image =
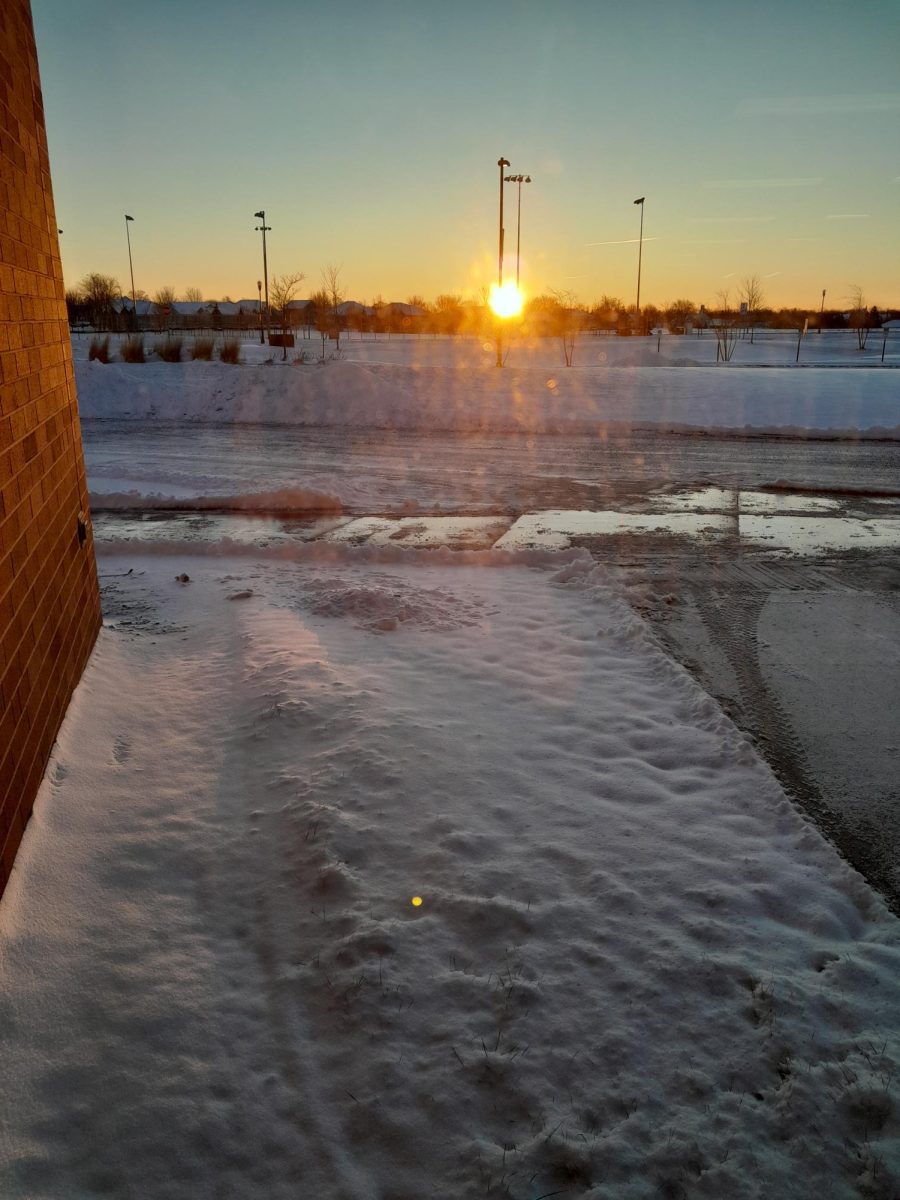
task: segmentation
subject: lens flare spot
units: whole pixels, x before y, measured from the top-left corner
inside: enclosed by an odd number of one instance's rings
[[[412,896],[411,902],[414,907],[419,907],[423,904],[423,900],[421,896]]]
[[[555,379],[552,378],[547,381],[547,385],[548,389],[553,390],[557,388],[557,383]]]
[[[502,318],[508,318],[519,315],[522,310],[524,299],[522,292],[514,283],[508,282],[500,286],[492,284],[490,296],[490,307],[496,315]]]

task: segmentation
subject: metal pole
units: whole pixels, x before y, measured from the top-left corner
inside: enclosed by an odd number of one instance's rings
[[[820,312],[819,334],[821,334],[824,317],[824,305],[826,293],[826,289],[822,289],[822,296]]]
[[[267,227],[263,221],[262,231],[263,245],[264,275],[265,307],[266,319],[266,332],[269,333],[269,300],[267,270],[267,259],[266,236]]]
[[[518,203],[517,226],[517,243],[516,266],[516,285],[518,290],[520,279],[520,251],[521,229],[521,190],[523,178],[520,174],[518,177]]]
[[[504,181],[503,168],[510,165],[509,161],[502,157],[498,160],[499,174],[499,238],[498,261],[498,287],[502,287],[503,275],[504,241],[503,214],[504,192]],[[503,365],[502,346],[502,336],[500,318],[497,316],[496,355],[496,366],[501,369]]]
[[[264,344],[263,322],[262,313],[262,281],[258,279],[258,319],[261,344]]]
[[[639,250],[639,256],[637,282],[636,314],[638,321],[638,329],[640,332],[640,293],[641,273],[642,251],[643,220],[644,210],[644,204],[645,196],[634,201],[635,205],[640,205],[641,216],[640,221]]]
[[[132,255],[130,243],[130,236],[129,223],[135,219],[125,213],[126,235],[127,239],[129,259],[129,264],[132,290],[133,310],[133,327],[136,332],[138,327],[137,321],[136,295],[133,272]]]
[[[498,160],[499,174],[499,240],[498,263],[498,286],[502,286],[503,278],[504,236],[503,220],[504,214],[504,189],[503,168],[510,165],[509,161],[502,157]]]
[[[271,227],[267,226],[265,220],[265,210],[260,210],[253,215],[261,220],[261,225],[256,228],[262,232],[264,273],[266,316],[265,329],[268,334],[269,304],[268,282],[267,271],[267,261],[266,232],[271,230]],[[262,325],[261,324],[260,335],[261,345],[265,340]]]

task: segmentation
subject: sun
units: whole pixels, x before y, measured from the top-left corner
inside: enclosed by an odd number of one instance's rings
[[[509,282],[502,285],[492,285],[490,296],[490,307],[496,315],[502,318],[508,318],[516,316],[521,313],[524,301],[524,296],[516,284]]]

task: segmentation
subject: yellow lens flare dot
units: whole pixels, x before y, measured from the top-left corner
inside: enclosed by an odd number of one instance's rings
[[[492,285],[489,302],[492,310],[496,315],[502,318],[507,318],[519,315],[523,309],[524,298],[522,293],[515,283],[509,282],[502,285]]]
[[[414,907],[418,907],[423,904],[423,900],[421,896],[412,896],[411,902]]]

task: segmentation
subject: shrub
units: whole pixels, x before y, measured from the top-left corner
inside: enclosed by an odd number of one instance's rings
[[[109,337],[99,338],[94,336],[90,342],[89,351],[89,360],[98,360],[104,363],[109,363]]]
[[[137,335],[127,337],[122,345],[121,350],[121,354],[123,361],[130,363],[143,363],[146,361],[145,357],[143,337]]]
[[[240,352],[241,348],[240,341],[236,339],[225,339],[220,348],[219,355],[222,362],[236,364],[240,362]]]
[[[163,341],[157,343],[154,348],[158,357],[167,362],[181,362],[182,344],[182,338],[168,338]]]
[[[193,343],[190,351],[192,360],[202,360],[209,361],[213,358],[214,342],[212,338],[196,338]]]

